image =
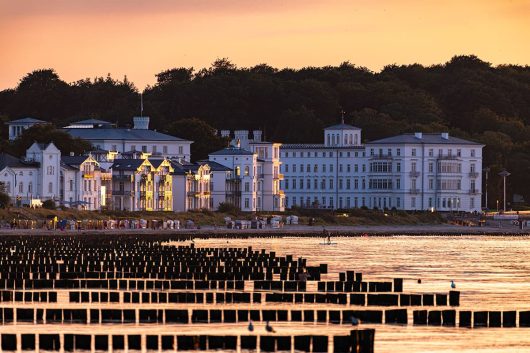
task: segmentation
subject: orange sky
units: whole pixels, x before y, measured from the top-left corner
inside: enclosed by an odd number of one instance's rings
[[[22,76],[36,68],[54,68],[64,80],[70,82],[86,77],[105,76],[110,72],[114,78],[122,79],[125,75],[141,89],[155,82],[155,73],[174,67],[208,67],[217,58],[227,57],[238,66],[252,66],[259,63],[267,63],[276,67],[292,67],[336,65],[346,61],[378,71],[386,64],[409,64],[417,62],[427,65],[446,62],[455,54],[474,54],[494,64],[510,63],[530,65],[530,0],[265,0],[0,0],[0,89],[15,87]]]

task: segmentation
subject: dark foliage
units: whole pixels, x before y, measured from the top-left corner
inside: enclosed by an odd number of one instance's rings
[[[509,65],[495,67],[474,56],[456,56],[445,64],[426,67],[418,64],[399,66],[386,66],[379,74],[346,62],[338,66],[310,67],[298,70],[278,69],[262,64],[249,68],[239,68],[226,59],[216,60],[211,67],[197,71],[192,68],[173,68],[157,74],[157,84],[144,90],[144,112],[152,118],[152,127],[162,132],[169,132],[198,141],[195,152],[204,157],[208,151],[208,139],[185,136],[182,127],[191,122],[176,123],[185,119],[197,118],[217,129],[263,129],[266,139],[283,142],[322,142],[322,127],[339,122],[341,110],[346,111],[345,120],[362,128],[365,141],[405,132],[423,131],[432,132],[448,131],[453,135],[486,143],[484,165],[491,168],[488,181],[490,207],[494,207],[497,199],[502,200],[500,179],[496,174],[505,167],[513,174],[509,177],[508,194],[520,193],[530,201],[530,188],[526,180],[530,170],[530,67]],[[137,90],[126,78],[122,81],[106,78],[87,79],[69,84],[61,80],[52,69],[34,71],[23,78],[18,87],[0,92],[0,116],[2,120],[31,116],[53,122],[58,126],[82,118],[92,117],[117,122],[121,125],[128,124],[139,109],[139,98]]]

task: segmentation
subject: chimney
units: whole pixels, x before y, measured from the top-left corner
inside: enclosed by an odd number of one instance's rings
[[[422,132],[416,132],[415,135],[416,138],[418,139],[422,139]]]
[[[150,118],[148,117],[135,117],[133,118],[133,122],[134,124],[133,129],[137,129],[148,130],[149,128],[149,122]]]
[[[247,130],[235,130],[234,133],[234,140],[237,141],[239,140],[240,147],[244,148],[248,148],[248,139],[249,131]]]
[[[449,138],[449,134],[448,132],[445,132],[441,133],[441,138],[445,140],[448,140]]]
[[[260,130],[254,130],[253,133],[253,141],[256,142],[262,142],[262,131]]]

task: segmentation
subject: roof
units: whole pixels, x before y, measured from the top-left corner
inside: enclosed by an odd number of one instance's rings
[[[441,144],[445,144],[468,145],[482,145],[479,143],[455,137],[448,135],[447,139],[443,138],[441,133],[423,133],[421,138],[416,137],[414,133],[408,133],[377,140],[366,143],[367,145],[374,144]]]
[[[172,174],[175,175],[184,175],[190,171],[194,173],[198,170],[201,165],[199,164],[189,162],[185,161],[178,162],[174,160],[170,160],[170,162],[174,170]]]
[[[361,130],[361,129],[352,125],[342,123],[334,125],[325,128],[324,130],[331,130],[329,129],[336,130]]]
[[[2,170],[7,167],[14,168],[31,168],[38,167],[40,163],[36,162],[27,162],[19,158],[13,156],[6,153],[0,153],[0,170]]]
[[[74,166],[78,166],[88,159],[90,157],[88,156],[61,156],[61,162],[62,162],[67,165]]]
[[[69,125],[95,125],[93,124],[100,125],[113,125],[110,122],[96,119],[88,119],[84,120],[73,122]]]
[[[86,140],[122,140],[145,141],[183,141],[192,142],[173,136],[157,132],[152,130],[142,129],[116,128],[100,128],[94,129],[90,128],[86,129],[78,128],[64,128],[64,130],[74,137],[77,137]]]
[[[210,168],[211,171],[231,171],[233,170],[221,164],[214,161],[205,160],[201,160],[201,161],[196,162],[201,165],[207,164]]]
[[[111,169],[116,170],[136,170],[141,166],[144,161],[144,159],[115,159],[113,165],[112,163]]]
[[[253,155],[254,153],[252,152],[239,147],[231,146],[230,146],[220,150],[210,153],[210,155]]]
[[[29,124],[33,123],[34,124],[42,123],[46,123],[48,122],[37,119],[29,117],[24,117],[26,118],[23,118],[7,122],[5,123],[9,125],[14,124]]]
[[[323,144],[284,144],[279,148],[282,149],[317,149],[338,150],[350,150],[352,149],[361,150],[365,149],[363,145],[357,146],[327,146]]]

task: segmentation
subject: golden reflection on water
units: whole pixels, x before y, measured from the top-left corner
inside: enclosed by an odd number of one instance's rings
[[[337,280],[339,271],[354,270],[363,273],[363,280],[386,280],[396,277],[404,278],[404,292],[446,292],[450,290],[450,280],[454,280],[461,295],[460,310],[530,310],[530,260],[528,256],[530,237],[473,236],[455,237],[417,237],[400,236],[396,237],[378,237],[332,238],[338,245],[320,246],[322,239],[310,238],[273,238],[229,240],[195,239],[195,247],[243,247],[252,246],[254,250],[265,249],[281,255],[291,254],[295,257],[306,257],[310,266],[327,262],[330,274],[322,279]],[[366,325],[376,328],[376,353],[402,352],[530,352],[530,328],[489,328],[473,329],[413,326],[410,319],[408,326]],[[344,326],[330,324],[321,326],[321,332],[339,332],[344,335]],[[298,325],[286,324],[286,334],[291,331],[298,333],[315,325]]]

